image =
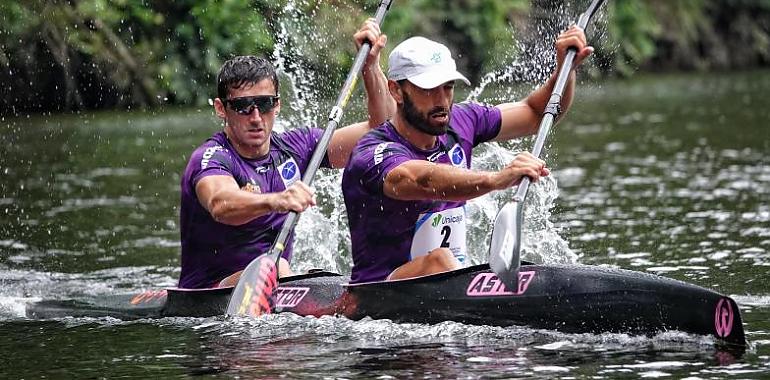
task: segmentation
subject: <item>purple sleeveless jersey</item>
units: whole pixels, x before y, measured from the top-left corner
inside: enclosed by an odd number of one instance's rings
[[[239,155],[222,131],[216,133],[192,153],[181,181],[181,199],[180,224],[182,252],[179,288],[201,288],[213,286],[229,275],[245,268],[255,257],[268,251],[280,231],[287,214],[271,213],[255,219],[241,226],[232,226],[216,222],[205,208],[201,206],[195,191],[198,181],[207,176],[222,175],[233,177],[241,189],[258,193],[280,192],[293,182],[300,179],[324,130],[314,128],[301,128],[281,133],[272,133],[269,153],[264,158],[248,159]],[[291,235],[282,256],[288,260],[291,256],[293,239]],[[329,167],[328,156],[322,161],[322,166]]]
[[[387,122],[364,136],[357,144],[343,175],[342,187],[349,221],[352,244],[353,265],[351,283],[357,283],[383,280],[395,269],[410,260],[410,250],[419,215],[463,206],[465,202],[421,201],[404,201],[388,198],[383,191],[384,179],[391,170],[408,160],[424,160],[466,168],[470,168],[472,148],[497,136],[501,126],[501,114],[498,108],[469,103],[460,103],[452,106],[449,132],[439,137],[437,146],[429,150],[418,149],[396,132],[392,124]]]

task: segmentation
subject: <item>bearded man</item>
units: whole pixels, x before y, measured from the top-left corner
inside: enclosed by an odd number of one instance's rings
[[[549,80],[521,101],[491,106],[469,103],[453,104],[455,81],[470,82],[458,71],[448,47],[422,37],[413,37],[399,44],[389,56],[388,89],[397,105],[395,117],[368,133],[358,141],[344,172],[342,185],[351,234],[353,265],[351,283],[358,283],[409,278],[461,268],[466,258],[466,219],[464,207],[466,201],[492,191],[506,189],[519,183],[525,175],[536,181],[549,173],[544,162],[528,153],[522,153],[498,172],[470,171],[472,148],[488,140],[504,141],[535,133],[569,47],[577,48],[577,56],[560,105],[565,113],[571,104],[575,79],[574,69],[594,50],[586,44],[584,31],[576,26],[557,36],[557,68]]]

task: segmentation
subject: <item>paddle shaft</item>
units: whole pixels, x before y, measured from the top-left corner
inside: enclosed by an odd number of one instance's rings
[[[358,79],[358,75],[362,68],[367,56],[372,48],[370,44],[367,40],[361,47],[349,72],[340,94],[335,105],[332,109],[328,117],[328,123],[311,158],[303,176],[302,180],[306,185],[311,186],[313,182],[315,175],[326,152],[332,136],[342,118],[346,106],[355,88]],[[291,211],[285,220],[283,226],[270,250],[269,254],[276,261],[276,265],[284,248],[288,237],[298,221],[299,217],[298,213]],[[392,0],[382,0],[375,15],[375,22],[380,25],[391,4]]]
[[[244,269],[236,286],[233,290],[226,312],[229,315],[247,315],[253,317],[272,312],[272,295],[277,286],[279,261],[287,240],[298,220],[299,214],[295,212],[289,212],[277,237],[268,253],[257,257]],[[365,41],[362,45],[355,59],[336,104],[332,109],[328,117],[329,121],[311,157],[302,179],[305,184],[311,186],[316,172],[326,152],[332,136],[342,118],[343,110],[351,96],[356,84],[358,76],[371,49],[371,42]],[[383,0],[377,10],[375,17],[377,25],[381,23],[391,4],[391,0]]]
[[[521,231],[523,223],[523,203],[527,195],[531,181],[531,177],[523,177],[512,200],[504,205],[498,213],[494,223],[490,243],[490,266],[493,271],[508,289],[518,289],[521,242]],[[551,95],[543,113],[543,117],[540,123],[532,154],[537,157],[541,156],[546,138],[555,120],[561,112],[560,105],[573,65],[577,52],[577,48],[571,47],[567,52],[554,84]],[[587,11],[580,16],[578,26],[585,29],[593,15],[602,4],[604,0],[593,0]]]
[[[560,102],[572,68],[574,59],[577,53],[577,48],[570,47],[559,72],[549,100],[545,108],[543,118],[540,123],[535,143],[531,153],[535,156],[539,158],[543,150],[546,138],[556,118],[560,115],[561,111]],[[585,30],[590,20],[605,0],[594,0],[586,11],[580,17],[576,25]],[[521,202],[525,200],[531,180],[530,177],[524,177],[520,183],[512,201]]]

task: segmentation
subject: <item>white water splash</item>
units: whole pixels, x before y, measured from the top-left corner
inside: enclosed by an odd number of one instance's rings
[[[309,125],[316,125],[329,110],[325,110],[321,101],[322,93],[319,79],[323,74],[305,66],[302,57],[313,55],[312,45],[324,46],[329,44],[328,39],[338,37],[324,35],[318,30],[314,30],[309,19],[312,15],[303,11],[309,4],[307,0],[289,0],[277,22],[279,32],[273,52],[273,60],[283,83],[289,82],[290,93],[283,104],[293,110],[276,122],[278,131]],[[303,272],[312,268],[320,268],[347,274],[351,266],[349,233],[346,219],[344,202],[340,192],[342,171],[321,169],[317,174],[313,185],[315,189],[319,206],[303,213],[295,229],[294,255],[291,268],[297,272]]]
[[[26,308],[27,304],[42,300],[38,297],[22,297],[0,296],[0,319],[5,319],[22,318],[26,316]]]
[[[318,35],[307,27],[309,16],[301,11],[305,2],[301,0],[297,1],[290,0],[284,8],[282,16],[278,20],[278,32],[272,56],[276,70],[281,77],[289,81],[291,92],[291,100],[282,102],[283,105],[291,108],[296,116],[285,119],[285,123],[279,124],[283,129],[287,124],[298,125],[305,125],[312,124],[318,112],[317,86],[316,79],[318,75],[307,68],[302,63],[303,47],[307,46],[300,41],[298,36],[305,36],[308,40],[321,39]]]
[[[178,275],[168,275],[166,271],[175,272],[170,268],[166,268],[151,266],[143,267],[128,267],[112,268],[84,273],[41,272],[0,268],[0,286],[4,290],[0,300],[0,319],[25,318],[27,305],[42,299],[75,299],[85,297],[136,291],[176,285]]]
[[[350,238],[344,202],[341,190],[342,171],[336,170],[321,170],[314,184],[319,206],[303,213],[299,223],[295,230],[295,257],[292,262],[295,270],[301,272],[311,268],[320,268],[341,273],[349,273],[352,266],[352,258],[350,252]]]
[[[567,241],[560,236],[559,231],[550,219],[551,213],[559,193],[556,178],[549,176],[530,186],[524,209],[524,219],[522,234],[522,258],[537,263],[577,263],[577,256],[569,247]],[[491,229],[498,211],[514,197],[515,188],[491,193],[470,201],[467,207],[469,231],[468,240],[471,262],[476,264],[488,261],[488,249],[491,238]],[[521,140],[509,144],[511,148],[506,148],[496,143],[488,143],[473,153],[473,168],[480,170],[498,170],[513,159],[517,153],[523,151],[524,145]]]
[[[341,171],[321,170],[314,183],[320,206],[302,214],[295,231],[293,269],[299,273],[314,267],[348,274],[351,267],[350,240],[341,188]],[[309,16],[299,10],[307,8],[306,0],[291,0],[287,4],[279,21],[279,33],[273,54],[277,69],[290,82],[291,98],[283,103],[295,111],[294,115],[281,121],[279,126],[284,129],[312,123],[322,110],[317,78],[320,74],[302,66],[302,57],[314,54],[312,44],[325,43],[319,31],[310,29],[313,23],[305,22]],[[470,92],[467,100],[498,104],[522,99],[527,93],[519,93],[522,82],[528,91],[539,86],[550,76],[555,66],[555,54],[553,50],[554,31],[538,26],[534,32],[536,43],[525,44],[515,40],[513,51],[499,53],[509,59],[510,63],[483,76],[479,85]],[[575,263],[578,257],[570,248],[549,218],[559,193],[556,179],[552,176],[531,187],[525,206],[522,254],[524,259],[535,262],[556,263]],[[507,191],[495,192],[470,201],[467,206],[468,228],[469,262],[475,264],[487,262],[491,228],[498,210],[512,197],[514,188]],[[527,151],[532,144],[527,140],[518,140],[504,144],[488,143],[474,149],[473,169],[486,170],[498,170],[515,157],[514,151]],[[495,84],[496,94],[484,94],[486,89]],[[515,39],[512,30],[510,38]]]
[[[600,347],[604,350],[663,349],[702,351],[714,349],[714,338],[675,331],[664,332],[651,337],[614,333],[593,334],[589,333],[575,334],[517,326],[504,327],[481,325],[471,325],[450,321],[435,324],[397,323],[387,319],[376,319],[366,318],[356,321],[336,316],[304,317],[289,313],[269,314],[257,319],[243,317],[189,318],[167,318],[144,321],[161,325],[190,326],[201,332],[217,336],[226,335],[240,337],[246,337],[250,340],[282,340],[310,335],[318,339],[336,342],[343,340],[359,341],[369,347],[383,347],[429,341],[461,340],[469,344],[477,343],[488,344],[493,341],[504,342],[517,342],[511,346],[529,350],[529,346],[536,350],[562,352],[594,350]],[[513,358],[502,356],[490,359],[494,362]]]
[[[736,294],[731,296],[739,305],[743,306],[747,306],[765,308],[770,307],[770,296],[764,295],[752,295]]]
[[[551,76],[555,66],[555,52],[553,47],[556,31],[550,30],[543,25],[537,25],[528,43],[514,39],[513,51],[500,53],[511,60],[507,65],[483,75],[478,85],[470,91],[466,101],[479,101],[495,104],[519,101],[528,94],[515,92],[522,89],[521,84],[528,85],[524,89],[533,90],[541,85]],[[552,175],[543,179],[538,183],[530,186],[524,209],[524,220],[522,235],[522,258],[537,263],[576,263],[578,257],[570,248],[550,219],[552,209],[559,194],[556,177]],[[470,201],[467,208],[469,215],[469,247],[472,263],[479,263],[488,261],[488,249],[491,237],[491,229],[498,211],[506,203],[511,200],[516,188],[489,194]],[[481,170],[498,170],[514,159],[516,153],[531,149],[532,143],[529,138],[515,140],[504,144],[488,143],[474,150],[473,159],[473,168]],[[548,157],[549,146],[547,140],[542,157],[551,167],[554,163]],[[482,95],[492,83],[496,86],[496,94]],[[562,6],[558,12],[564,16],[568,10]]]

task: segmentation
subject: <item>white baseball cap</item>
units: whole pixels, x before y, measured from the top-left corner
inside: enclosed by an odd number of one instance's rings
[[[444,45],[423,37],[412,37],[402,42],[396,46],[389,56],[388,79],[397,81],[406,79],[418,87],[425,89],[435,88],[449,81],[462,80],[466,85],[470,85],[470,81],[456,70],[456,64],[448,48]]]

